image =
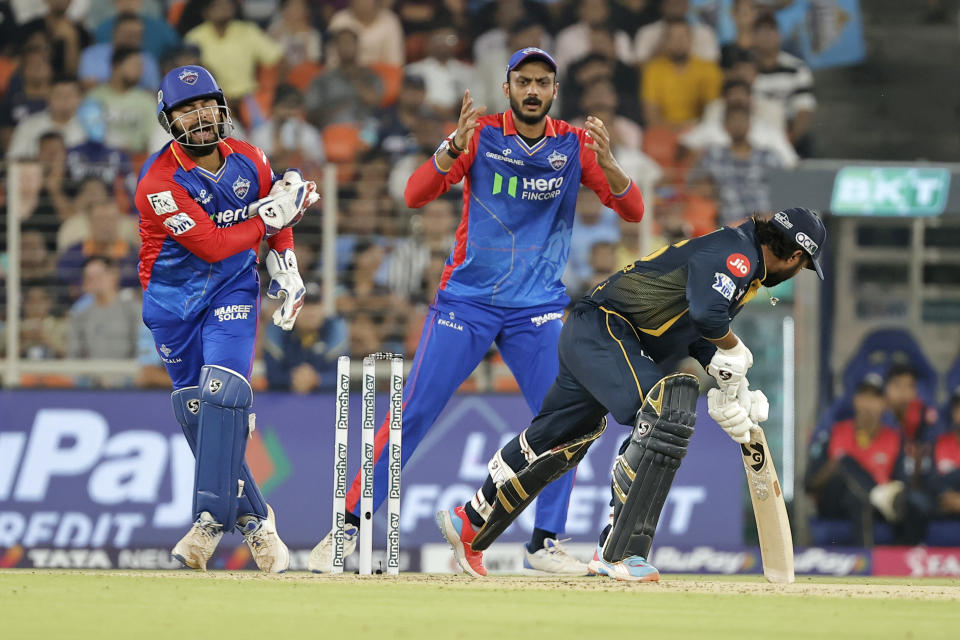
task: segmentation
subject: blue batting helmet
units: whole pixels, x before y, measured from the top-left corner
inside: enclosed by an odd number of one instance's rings
[[[220,106],[227,107],[223,92],[210,72],[202,66],[196,65],[187,65],[173,69],[164,76],[157,95],[157,116],[161,126],[170,133],[169,111],[182,103],[204,98],[215,98]]]

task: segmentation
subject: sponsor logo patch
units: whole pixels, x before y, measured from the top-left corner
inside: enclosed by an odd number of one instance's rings
[[[719,272],[715,272],[715,280],[711,288],[718,292],[729,301],[731,301],[736,288],[734,281],[727,275]]]
[[[795,236],[796,243],[811,255],[816,253],[819,247],[817,243],[803,232],[798,232]]]
[[[221,380],[215,378],[210,380],[209,385],[209,390],[211,394],[215,394],[221,389],[223,384]]]
[[[510,151],[509,149],[504,149],[503,154],[499,154],[492,152],[485,152],[485,157],[496,160],[522,166],[525,164],[523,160],[515,158],[507,157],[506,153]]]
[[[196,223],[188,214],[180,212],[164,220],[163,224],[173,235],[177,236],[186,232],[195,227]]]
[[[735,253],[728,256],[726,263],[728,269],[736,277],[743,277],[749,274],[751,268],[751,264],[748,258],[741,253]]]
[[[563,318],[562,313],[556,312],[550,312],[542,315],[534,316],[530,318],[531,321],[536,327],[540,327],[548,322],[555,320],[559,320]]]
[[[164,215],[177,212],[178,208],[176,203],[172,195],[171,191],[167,190],[147,195],[148,200],[152,207],[156,215]]]
[[[247,319],[252,309],[253,305],[237,304],[227,305],[215,308],[213,312],[219,322],[229,321],[230,320]]]
[[[213,195],[205,189],[201,189],[198,196],[194,197],[194,200],[199,204],[204,205],[209,203],[212,199]]]
[[[781,224],[785,229],[790,229],[794,226],[790,221],[788,216],[782,211],[778,212],[774,215],[774,220]]]
[[[234,192],[238,198],[243,198],[247,195],[251,183],[250,180],[242,177],[238,177],[232,186]]]

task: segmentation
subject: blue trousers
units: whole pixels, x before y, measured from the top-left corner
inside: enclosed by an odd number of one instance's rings
[[[249,275],[241,277],[212,296],[205,312],[192,319],[184,320],[145,297],[142,314],[144,323],[151,331],[158,351],[172,380],[174,390],[198,384],[201,366],[209,364],[226,367],[249,378],[252,368],[259,313],[259,277],[253,268]]]
[[[406,463],[457,389],[481,361],[492,343],[496,343],[504,360],[514,375],[532,413],[538,414],[546,392],[558,374],[557,342],[562,326],[562,316],[566,299],[535,307],[505,308],[479,303],[448,294],[441,290],[427,314],[413,363],[404,387],[402,465]],[[574,476],[572,471],[550,486],[538,497],[535,527],[556,533],[564,531]],[[386,498],[388,423],[385,419],[375,438],[374,511]],[[347,509],[356,514],[359,510],[360,476],[358,472],[347,495]]]

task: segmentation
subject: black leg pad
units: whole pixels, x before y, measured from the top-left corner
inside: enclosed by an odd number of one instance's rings
[[[661,379],[648,393],[639,413],[627,448],[617,459],[614,466],[612,484],[614,499],[614,521],[603,547],[603,559],[609,562],[617,562],[631,556],[648,557],[656,527],[669,490],[694,430],[699,384],[696,377],[688,374],[675,374]]]
[[[582,460],[591,444],[602,434],[606,427],[606,418],[601,418],[595,429],[589,433],[568,443],[559,445],[539,455],[533,454],[525,444],[524,433],[520,436],[521,447],[528,456],[524,467],[515,473],[509,469],[499,451],[490,464],[491,473],[497,485],[496,495],[492,505],[483,504],[483,495],[479,491],[472,504],[485,519],[485,524],[477,533],[470,546],[475,551],[484,551],[506,529],[549,483],[559,478]]]

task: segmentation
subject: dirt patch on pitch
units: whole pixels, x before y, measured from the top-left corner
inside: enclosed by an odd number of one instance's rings
[[[212,571],[207,573],[199,573],[182,570],[164,571],[69,571],[23,569],[19,570],[4,570],[1,574],[61,574],[99,576],[124,576],[164,580],[206,580],[261,581],[307,584],[383,585],[392,583],[402,588],[406,586],[507,591],[514,590],[630,592],[645,593],[698,593],[722,595],[803,596],[846,598],[935,600],[960,601],[960,583],[953,581],[948,585],[928,583],[922,580],[868,578],[861,581],[849,577],[849,582],[827,579],[800,577],[796,583],[784,585],[771,584],[758,577],[732,577],[666,576],[658,583],[632,583],[620,582],[601,577],[568,577],[490,576],[477,580],[463,575],[431,574],[415,574],[362,576],[351,574],[337,576],[312,574],[305,572],[290,572],[279,575],[266,575],[253,572]]]

